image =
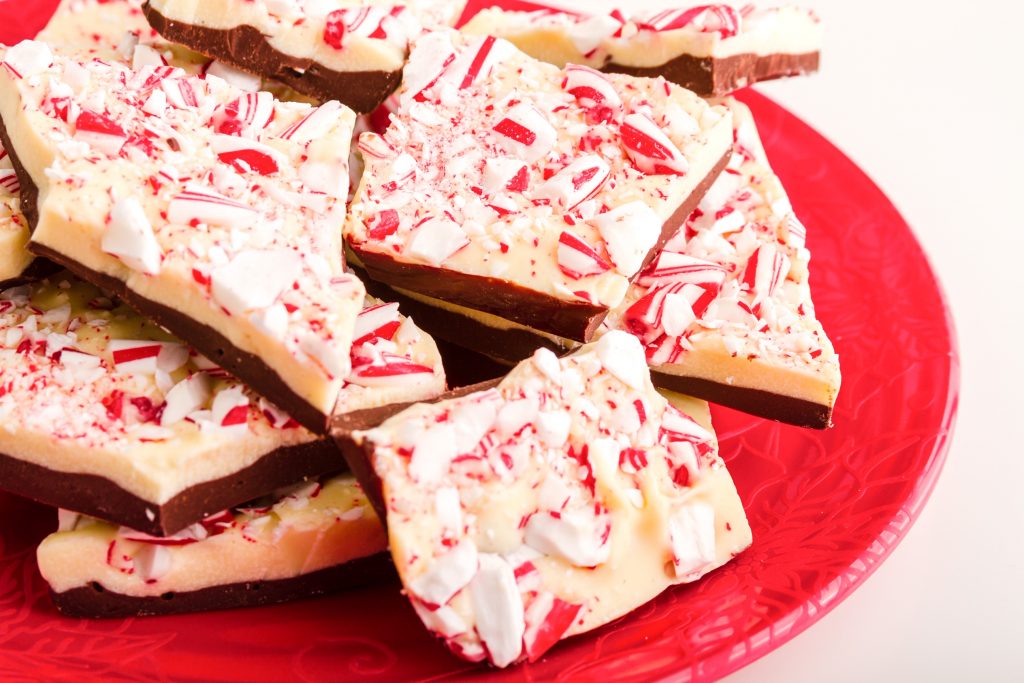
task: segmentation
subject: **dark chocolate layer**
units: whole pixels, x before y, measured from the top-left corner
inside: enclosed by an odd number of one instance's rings
[[[337,99],[359,113],[369,113],[378,107],[398,86],[401,80],[402,69],[394,71],[373,70],[344,72],[334,71],[312,60],[288,55],[273,48],[258,29],[247,24],[231,29],[216,29],[167,19],[146,2],[143,6],[143,11],[151,26],[166,39],[182,44],[199,53],[218,59],[259,76],[281,82],[299,92],[321,100]]]
[[[395,574],[389,554],[382,553],[291,578],[245,582],[209,587],[193,591],[169,593],[153,597],[136,597],[113,592],[96,583],[60,593],[50,593],[58,609],[65,616],[81,618],[107,618],[160,615],[260,606],[314,597],[393,578]]]
[[[589,341],[607,314],[608,308],[583,302],[569,302],[502,279],[463,273],[439,267],[401,262],[388,255],[363,250],[350,244],[352,250],[372,279],[397,287],[466,307],[500,316],[518,323],[569,339]],[[689,216],[726,165],[731,155],[731,148],[701,181],[690,195],[663,224],[661,235],[644,260],[644,266],[655,256]]]
[[[386,524],[387,510],[383,497],[382,482],[372,466],[373,447],[354,438],[354,432],[372,429],[415,403],[403,403],[352,412],[344,415],[336,416],[332,419],[331,433],[355,477],[367,495],[379,518]],[[500,378],[452,390],[425,403],[434,403],[467,395],[495,387],[500,382]]]
[[[531,356],[537,348],[544,347],[561,356],[570,351],[542,335],[521,329],[504,330],[492,327],[473,319],[411,298],[395,291],[385,285],[364,280],[376,297],[398,302],[404,312],[414,318],[419,327],[436,338],[508,365],[513,365]],[[652,368],[651,375],[655,386],[723,405],[761,417],[800,426],[823,429],[830,425],[832,410],[830,406],[756,389],[742,387],[700,378],[667,374]],[[458,357],[453,351],[448,352],[453,357]]]
[[[278,449],[265,455],[250,466],[221,478],[197,484],[182,491],[161,505],[130,493],[109,479],[94,474],[61,472],[0,453],[0,489],[46,504],[85,514],[156,536],[171,535],[211,514],[236,506],[285,486],[344,470],[346,465],[335,445],[327,438],[307,443]]]
[[[776,54],[761,56],[750,53],[721,58],[699,57],[684,54],[656,67],[632,67],[614,63],[605,64],[602,71],[620,73],[641,77],[660,77],[689,89],[704,97],[720,97],[756,82],[811,73],[818,70],[820,52],[798,54]]]

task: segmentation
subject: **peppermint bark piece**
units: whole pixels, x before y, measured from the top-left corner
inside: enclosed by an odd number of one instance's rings
[[[211,516],[171,537],[161,538],[62,510],[59,515],[59,530],[43,540],[37,551],[38,565],[59,611],[67,616],[92,618],[139,616],[256,606],[312,597],[371,582],[393,574],[385,555],[386,534],[359,486],[349,474],[319,482],[314,481]]]
[[[651,385],[642,349],[634,337],[614,331],[562,360],[542,349],[494,386],[435,403],[414,405],[371,429],[335,432],[351,462],[368,461],[381,482],[365,481],[371,500],[384,505],[391,552],[403,586],[424,624],[460,657],[502,667],[526,659],[535,660],[559,640],[591,630],[629,613],[674,584],[691,582],[727,562],[751,543],[750,531],[737,492],[718,454],[713,431],[668,403]],[[707,420],[706,404],[693,402],[691,412]]]
[[[154,535],[170,535],[208,515],[286,485],[341,469],[344,463],[334,444],[305,430],[277,406],[251,391],[196,351],[91,286],[67,276],[0,291],[0,423],[0,488],[46,503],[108,520]],[[397,312],[397,304],[373,304],[355,321],[360,338],[352,348],[352,369],[337,404],[339,412],[373,408],[390,403],[426,399],[442,393],[445,381],[439,355],[433,341]]]
[[[0,111],[4,142],[18,172],[23,210],[33,228],[30,250],[58,262],[114,294],[184,339],[261,393],[271,396],[304,426],[322,432],[348,371],[352,327],[364,294],[361,283],[343,269],[340,234],[348,186],[348,150],[354,119],[352,112],[333,100],[318,107],[277,101],[267,92],[243,92],[219,78],[200,79],[168,66],[145,66],[136,71],[107,62],[56,56],[42,43],[26,41],[6,51],[0,71]]]
[[[27,221],[21,212],[19,196],[20,184],[8,154],[0,143],[0,283],[20,277],[33,261],[32,257],[26,249],[30,232]]]
[[[731,142],[729,113],[663,80],[639,79],[570,66],[563,70],[527,57],[505,41],[438,31],[419,39],[411,55],[391,125],[384,135],[364,134],[358,143],[366,165],[344,233],[354,258],[375,280],[581,341],[589,339],[607,311],[620,303],[632,278],[687,216],[726,161]]]
[[[400,4],[370,0],[329,0],[325,2],[250,0],[227,0],[220,2],[198,2],[194,0],[149,0],[142,6],[149,23],[164,37],[256,75],[281,82],[306,95],[322,99],[337,99],[359,112],[371,112],[397,87],[408,50],[409,39],[428,27],[453,24],[466,3],[422,0]]]
[[[814,428],[828,428],[841,382],[838,355],[816,315],[809,285],[809,251],[806,246],[806,229],[797,218],[783,186],[770,167],[749,108],[733,99],[725,101],[735,120],[735,150],[731,162],[682,229],[670,241],[630,289],[624,302],[605,319],[605,328],[627,330],[643,342],[656,386],[687,393],[773,419]]]
[[[584,16],[554,10],[506,11],[496,8],[485,9],[473,17],[461,30],[472,35],[490,35],[505,38],[532,56],[557,65],[581,64],[605,71],[649,77],[660,76],[704,96],[721,96],[756,82],[817,72],[822,38],[821,22],[812,10],[791,6],[758,8],[748,4],[741,8],[726,4],[684,6],[677,9],[653,10],[630,17],[617,10],[606,16]]]

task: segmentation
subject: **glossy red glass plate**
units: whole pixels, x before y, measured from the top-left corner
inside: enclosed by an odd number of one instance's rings
[[[786,183],[797,211],[808,227],[814,296],[819,314],[842,357],[843,383],[831,431],[817,432],[767,422],[724,409],[713,410],[721,446],[745,504],[755,536],[755,544],[732,563],[695,585],[671,590],[629,616],[594,633],[562,643],[539,662],[500,672],[499,680],[688,680],[720,677],[760,657],[801,632],[842,601],[874,571],[907,532],[933,488],[948,447],[957,404],[958,364],[952,322],[938,283],[912,232],[885,195],[841,152],[805,124],[764,97],[750,91],[742,96],[754,111],[773,166]],[[52,510],[0,494],[0,679],[70,679],[212,681],[358,680],[383,681],[472,677],[492,673],[457,660],[427,634],[394,583],[324,599],[255,610],[115,621],[82,621],[62,618],[55,612],[35,564],[34,547],[56,522]],[[38,31],[52,11],[54,0],[0,0],[0,40],[11,42]]]

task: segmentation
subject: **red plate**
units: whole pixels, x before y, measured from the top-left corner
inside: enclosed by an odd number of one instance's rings
[[[840,352],[844,378],[832,430],[817,432],[767,422],[724,409],[713,411],[722,449],[745,504],[756,540],[749,550],[696,585],[671,590],[633,614],[596,632],[561,644],[540,661],[501,672],[502,680],[681,680],[720,677],[766,654],[808,627],[841,602],[875,570],[907,532],[933,488],[948,447],[957,404],[958,365],[952,321],[938,283],[910,229],[884,194],[841,152],[805,124],[763,96],[748,91],[742,98],[752,106],[773,165],[787,185],[797,211],[808,227],[816,309]],[[488,674],[455,658],[429,636],[393,583],[329,598],[255,610],[117,621],[78,621],[57,616],[35,564],[33,547],[54,525],[53,512],[10,496],[0,497],[0,678],[219,681],[351,680],[388,681]],[[0,1],[0,39],[9,42],[40,29],[54,0]]]

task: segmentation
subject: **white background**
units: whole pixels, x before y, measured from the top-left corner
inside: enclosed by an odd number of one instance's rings
[[[949,459],[932,498],[911,532],[885,563],[854,595],[796,639],[731,677],[730,683],[849,681],[1024,681],[1024,399],[1024,197],[1024,3],[1008,0],[790,0],[815,8],[824,19],[827,32],[821,75],[757,86],[835,142],[879,184],[904,214],[929,255],[950,300],[959,333],[962,367],[960,412]],[[656,0],[561,2],[592,14],[618,5],[630,10],[674,4]]]

